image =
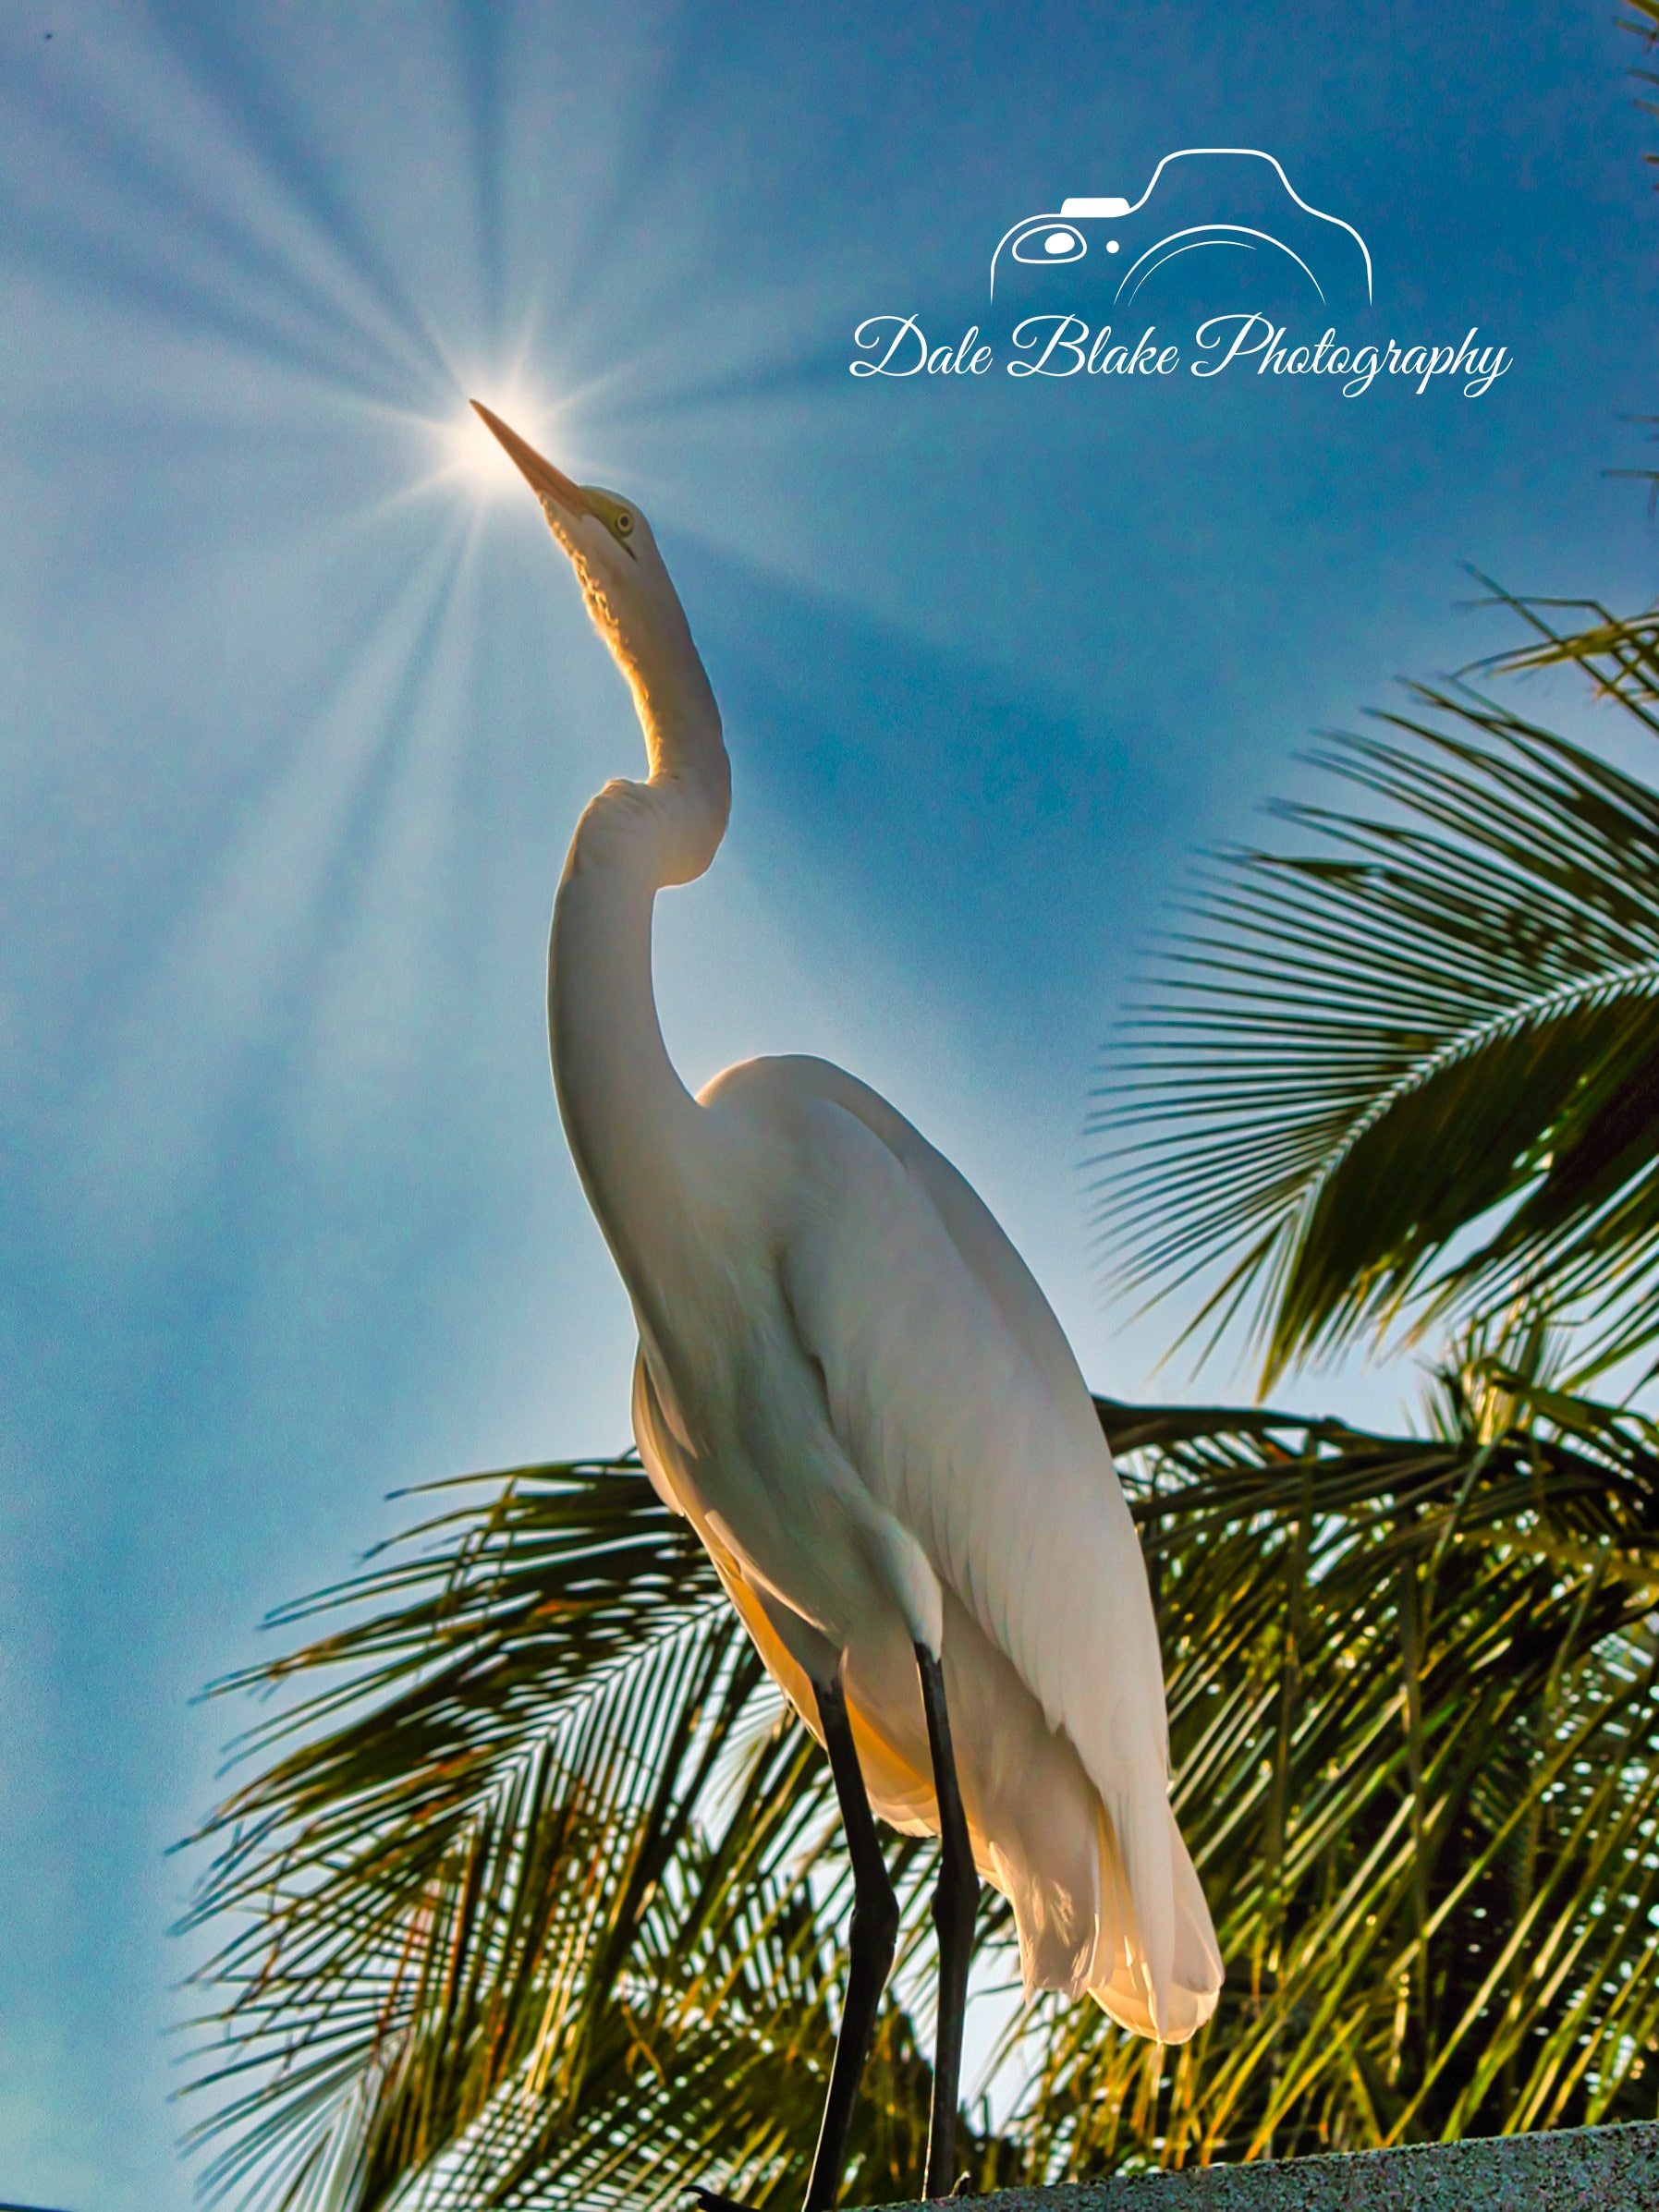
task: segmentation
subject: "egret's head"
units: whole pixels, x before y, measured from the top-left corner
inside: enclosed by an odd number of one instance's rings
[[[538,497],[554,535],[572,562],[592,618],[626,670],[631,671],[654,639],[684,628],[683,614],[648,523],[635,504],[602,487],[579,485],[539,454],[486,407],[474,400],[473,408],[506,451]]]
[[[578,485],[541,456],[476,400],[473,407],[534,490],[556,540],[571,560],[591,614],[633,691],[653,778],[673,778],[685,802],[661,830],[658,882],[688,881],[706,869],[724,833],[730,800],[730,779],[717,706],[678,599],[645,518],[632,503],[603,488]]]

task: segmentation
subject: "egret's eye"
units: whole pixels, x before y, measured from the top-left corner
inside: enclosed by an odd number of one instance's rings
[[[629,512],[620,511],[616,517],[616,529],[619,536],[626,537],[631,533],[634,526],[634,519]]]

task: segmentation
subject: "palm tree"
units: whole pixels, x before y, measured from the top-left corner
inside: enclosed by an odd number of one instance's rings
[[[1489,1324],[1521,1297],[1589,1329],[1584,1356],[1601,1368],[1654,1342],[1659,1320],[1659,791],[1462,685],[1414,687],[1415,711],[1380,715],[1385,735],[1338,735],[1311,756],[1365,802],[1360,807],[1283,806],[1275,809],[1314,849],[1224,853],[1195,896],[1153,995],[1132,1018],[1133,1059],[1120,1054],[1102,1089],[1095,1127],[1109,1142],[1100,1186],[1128,1284],[1160,1293],[1214,1270],[1196,1328],[1243,1319],[1264,1350],[1264,1387],[1293,1364],[1405,1319],[1419,1331],[1458,1316]],[[1545,639],[1509,664],[1575,659],[1597,668],[1604,697],[1657,734],[1653,617]]]
[[[477,1478],[366,1573],[282,1617],[324,1630],[228,1688],[317,1684],[245,1743],[260,1768],[206,1824],[218,1853],[191,1917],[230,1931],[204,1972],[210,2185],[246,2203],[301,2208],[657,2206],[713,2174],[759,2206],[792,2202],[809,2160],[832,2035],[848,1880],[824,1761],[782,1710],[697,1547],[628,1460]],[[1466,1355],[1442,1376],[1424,1434],[1385,1438],[1275,1412],[1102,1407],[1152,1562],[1166,1655],[1179,1810],[1214,1908],[1230,1976],[1217,2021],[1178,2055],[1118,2034],[1093,2008],[1039,1999],[1006,2037],[1026,2083],[1010,2115],[966,2114],[978,2183],[1652,2113],[1659,1915],[1659,1435],[1548,1387],[1548,1346],[1538,1330]],[[902,1956],[860,2106],[848,2202],[913,2196],[920,2185],[930,2089]],[[893,1852],[911,1940],[924,1925],[927,1853],[909,1841]],[[978,1931],[983,1975],[1017,1975],[1009,1918],[994,1899]]]

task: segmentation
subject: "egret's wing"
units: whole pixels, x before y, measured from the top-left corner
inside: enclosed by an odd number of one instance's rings
[[[1160,1652],[1140,1545],[1086,1387],[1057,1321],[1012,1246],[966,1182],[891,1107],[843,1073],[817,1061],[749,1063],[707,1093],[709,1101],[759,1113],[790,1142],[798,1199],[781,1260],[783,1285],[803,1349],[820,1365],[835,1439],[878,1506],[898,1522],[1035,1698],[1051,1729],[1065,1731],[1104,1804],[1133,1905],[1153,2021],[1168,2034],[1183,2011],[1177,1986],[1220,1979],[1206,1914],[1190,1940],[1179,1939],[1198,1889],[1167,1808],[1165,1719]]]
[[[1087,1387],[1053,1311],[1008,1238],[964,1177],[880,1096],[829,1063],[794,1056],[753,1062],[727,1071],[703,1094],[705,1102],[761,1112],[790,1138],[803,1196],[784,1258],[785,1286],[803,1345],[823,1369],[836,1439],[878,1501],[922,1542],[933,1563],[1012,1660],[1055,1725],[1072,1726],[1105,1695],[1149,1725],[1162,1760],[1165,1736],[1161,1663],[1141,1549]],[[1084,1671],[1079,1702],[1067,1695],[1095,1619],[1111,1622],[1114,1687]]]

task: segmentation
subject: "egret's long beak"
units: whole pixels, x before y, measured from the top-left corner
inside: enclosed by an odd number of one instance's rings
[[[592,516],[595,512],[580,487],[540,455],[483,404],[473,399],[471,406],[519,469],[540,500],[552,500],[571,517]]]

